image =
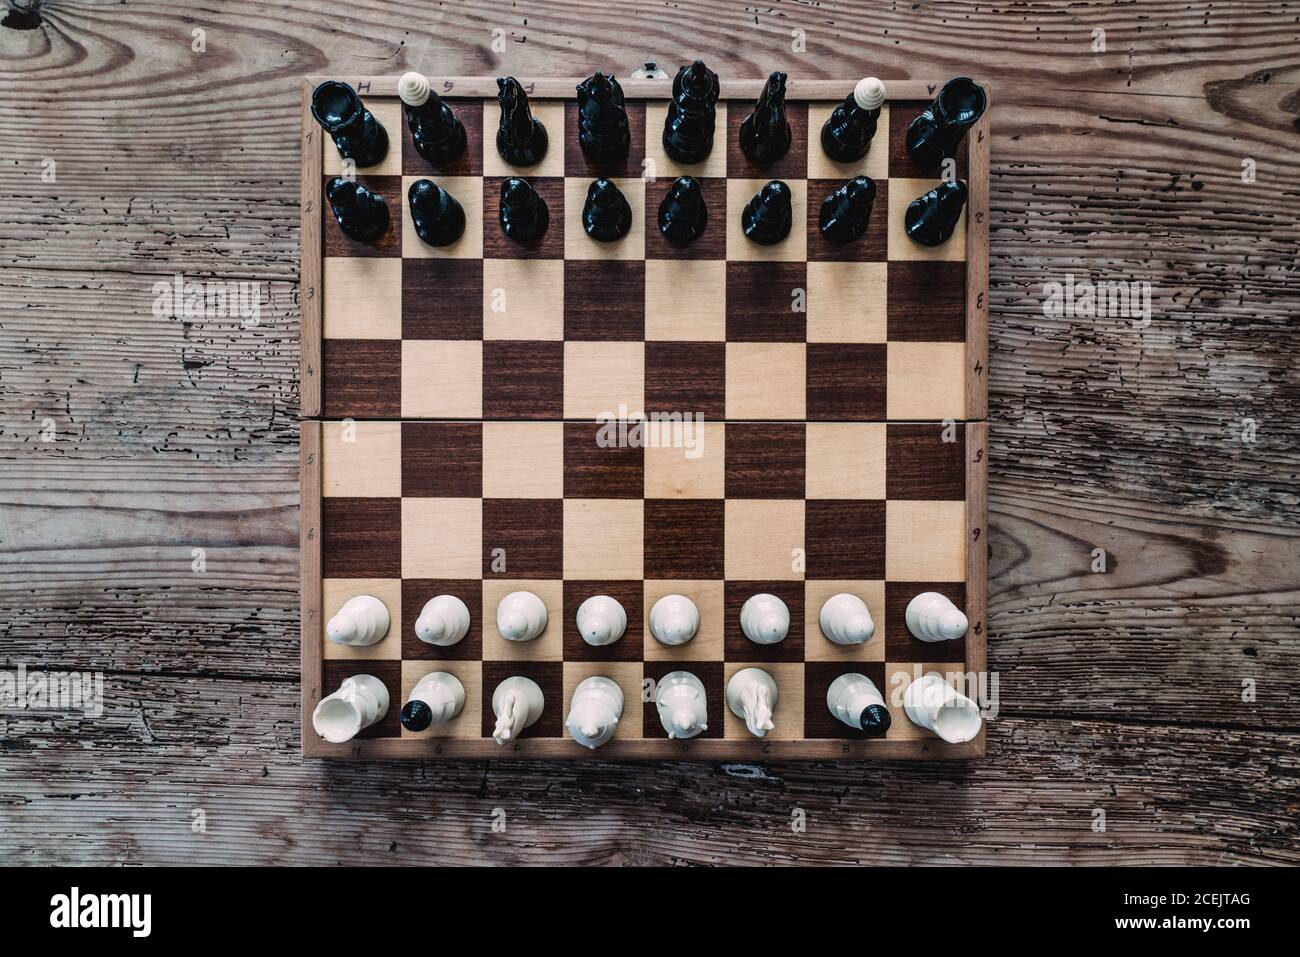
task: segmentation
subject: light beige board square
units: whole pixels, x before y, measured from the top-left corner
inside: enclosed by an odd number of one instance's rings
[[[402,498],[402,573],[405,578],[476,579],[482,574],[482,500],[475,498]]]
[[[645,181],[637,177],[613,180],[628,201],[632,211],[632,224],[628,234],[614,242],[600,242],[588,236],[583,228],[581,216],[592,180],[581,178],[565,178],[565,208],[567,220],[564,231],[565,247],[565,258],[571,260],[641,260],[645,258]]]
[[[725,577],[732,580],[797,580],[803,578],[804,520],[804,500],[765,500],[727,499],[725,503]]]
[[[728,342],[726,346],[726,414],[728,419],[791,419],[800,420],[806,418],[806,349],[803,343],[754,343]]]
[[[887,345],[887,415],[890,420],[921,419],[933,420],[960,419],[965,416],[965,384],[966,356],[964,343],[908,342],[892,342]]]
[[[728,261],[803,261],[807,259],[807,181],[803,179],[784,179],[790,189],[793,218],[792,227],[788,236],[774,245],[766,246],[753,242],[745,236],[742,224],[742,213],[750,199],[770,180],[764,179],[729,179],[727,183],[726,254]]]
[[[647,260],[645,264],[645,339],[653,341],[724,341],[726,337],[726,263],[721,260]]]
[[[477,259],[483,257],[483,179],[479,177],[438,177],[434,181],[460,203],[465,215],[465,230],[456,242],[446,246],[432,246],[421,240],[416,232],[410,210],[408,196],[411,185],[420,179],[433,177],[404,176],[402,194],[402,257],[407,258],[460,258]]]
[[[882,343],[887,341],[887,262],[808,262],[807,267],[807,342]]]
[[[663,499],[686,498],[690,499],[721,498],[725,497],[725,424],[706,422],[689,429],[683,424],[682,445],[647,444],[644,453],[644,479],[645,497]],[[660,437],[672,430],[663,425],[657,433]],[[656,431],[648,426],[649,434]]]
[[[907,236],[905,228],[905,214],[910,202],[939,185],[937,180],[900,178],[889,180],[887,248],[890,260],[959,261],[966,259],[966,238],[967,216],[965,209],[950,239],[938,247],[926,247],[915,242]]]
[[[648,661],[721,661],[724,657],[724,584],[721,580],[646,580],[644,584],[644,627],[643,658]],[[654,637],[650,630],[649,615],[654,605],[659,599],[672,594],[679,594],[691,599],[697,606],[700,616],[700,625],[696,635],[689,641],[681,645],[672,646],[663,644]]]
[[[620,406],[625,406],[629,414],[635,414],[644,411],[644,342],[583,342],[567,341],[564,345],[564,417],[570,419],[594,419],[600,416],[620,416]]]
[[[886,503],[886,579],[897,581],[963,581],[965,576],[965,503],[961,501],[922,501],[890,500]]]
[[[483,493],[485,498],[563,498],[563,425],[557,422],[483,422]]]
[[[334,339],[401,339],[401,308],[402,268],[400,259],[388,257],[325,257],[323,261],[324,292],[323,313],[323,337]]]
[[[369,497],[399,497],[401,493],[401,422],[347,421],[322,423],[322,494],[326,496]]]
[[[416,684],[426,675],[435,672],[446,672],[455,676],[461,683],[465,692],[464,706],[459,714],[446,723],[432,726],[421,732],[412,732],[403,727],[400,735],[404,738],[482,738],[482,665],[480,661],[443,661],[403,660],[401,672],[402,702],[390,702],[390,708],[400,708],[404,706]]]
[[[885,657],[885,623],[884,581],[847,581],[807,580],[804,587],[805,605],[805,660],[851,662],[883,661]],[[871,639],[862,644],[840,645],[830,641],[820,629],[820,616],[822,607],[829,598],[839,593],[849,593],[861,598],[867,605],[875,626],[875,632]]]
[[[704,162],[690,165],[680,164],[668,157],[663,148],[662,136],[667,116],[668,107],[666,101],[651,101],[646,103],[646,178],[675,178],[686,175],[698,178],[726,176],[726,138],[728,105],[720,100],[715,107],[715,136],[712,148]]]
[[[563,569],[565,579],[639,579],[643,577],[643,503],[641,499],[618,500],[604,499],[565,499],[563,505]]]
[[[533,99],[530,104],[533,115],[545,126],[548,136],[548,149],[541,162],[531,167],[515,167],[506,163],[497,150],[496,139],[501,111],[498,99],[492,98],[483,100],[483,168],[486,176],[497,177],[521,176],[526,178],[539,177],[563,177],[565,146],[569,135],[576,136],[578,132],[566,130],[564,105],[562,101]]]
[[[402,141],[406,119],[399,100],[375,97],[362,93],[365,107],[382,123],[389,137],[389,149],[381,163],[366,167],[357,166],[353,171],[361,175],[401,175]],[[322,129],[321,133],[323,163],[322,168],[325,176],[342,175],[344,170],[343,160],[330,135]]]
[[[419,340],[402,340],[401,413],[403,418],[480,418],[482,413],[482,341]]]
[[[889,176],[889,142],[890,104],[886,103],[882,106],[878,120],[877,131],[865,156],[851,163],[841,163],[834,160],[825,153],[821,143],[821,129],[839,102],[810,102],[808,122],[808,179],[833,179],[844,180],[861,175],[869,176],[874,180],[882,181]]]
[[[562,633],[563,625],[562,581],[555,580],[483,580],[483,661],[559,661],[563,659]],[[540,636],[530,641],[511,641],[502,637],[496,626],[496,611],[503,598],[515,591],[527,591],[536,594],[545,603],[548,619],[546,627]]]
[[[772,740],[798,740],[803,738],[804,720],[804,670],[801,663],[794,662],[749,664],[745,663],[727,662],[724,667],[724,678],[727,683],[736,673],[748,667],[755,667],[770,673],[777,686],[777,700],[772,713],[773,729],[767,732],[763,739]],[[724,689],[724,738],[731,740],[755,740],[742,717],[735,715],[726,703]]]
[[[808,423],[805,432],[805,481],[806,497],[810,499],[884,499],[886,490],[886,426],[882,423]]]
[[[486,259],[483,263],[483,316],[484,340],[540,340],[559,341],[564,338],[563,308],[564,304],[564,269],[562,260],[504,260]]]
[[[886,735],[886,740],[916,740],[920,739],[941,740],[934,733],[911,723],[903,704],[905,690],[912,681],[926,674],[935,673],[941,675],[950,686],[969,697],[975,698],[969,685],[962,665],[958,663],[903,663],[887,662],[885,669],[886,688],[881,689],[892,718],[891,726]]]
[[[619,740],[638,739],[642,737],[643,700],[642,696],[643,666],[640,661],[618,662],[578,662],[566,661],[563,666],[563,737],[570,738],[567,727],[574,692],[579,684],[588,678],[599,676],[608,678],[616,683],[623,695],[623,709],[613,738]]]
[[[329,660],[396,660],[401,658],[401,581],[397,579],[335,579],[327,578],[322,580],[322,605],[320,638],[322,645],[322,658]],[[377,643],[367,646],[342,645],[329,640],[326,636],[327,622],[338,612],[345,602],[359,595],[370,595],[382,601],[389,612],[390,626],[385,636]]]

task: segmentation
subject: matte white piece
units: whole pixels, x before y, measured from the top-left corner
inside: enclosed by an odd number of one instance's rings
[[[966,633],[969,619],[945,596],[936,592],[923,592],[913,598],[906,609],[905,618],[908,629],[919,640],[933,642],[958,639]]]
[[[574,691],[566,724],[569,734],[574,740],[590,749],[594,749],[607,742],[614,734],[623,711],[624,698],[620,687],[612,680],[603,676],[592,676],[582,681]]]
[[[533,680],[523,676],[512,676],[499,683],[494,691],[492,700],[493,712],[497,720],[493,734],[494,741],[502,745],[518,736],[520,732],[535,723],[541,716],[544,706],[543,690]]]
[[[399,81],[397,90],[399,98],[407,105],[414,107],[423,105],[429,98],[431,87],[426,77],[420,73],[412,71],[403,74]]]
[[[820,626],[823,633],[833,643],[844,645],[861,644],[867,642],[874,636],[875,626],[868,607],[860,597],[849,593],[838,593],[830,598],[824,603],[820,613]]]
[[[886,91],[884,83],[876,77],[864,77],[856,86],[854,90],[854,100],[859,107],[866,110],[872,110],[879,109],[884,103],[886,96]]]
[[[698,609],[692,600],[680,594],[672,594],[661,597],[650,610],[649,621],[651,633],[660,642],[667,645],[681,645],[693,638],[699,628],[700,618]]]
[[[498,605],[496,616],[497,628],[503,638],[513,641],[530,641],[540,636],[547,626],[547,610],[541,598],[532,592],[524,591],[516,591],[505,596]]]
[[[614,598],[604,595],[595,595],[584,600],[577,610],[576,619],[577,627],[584,641],[590,646],[601,646],[610,644],[620,639],[626,631],[627,623],[627,615],[622,605]]]
[[[438,646],[451,646],[462,640],[468,632],[470,625],[470,613],[466,604],[456,596],[448,595],[438,595],[428,601],[424,606],[415,624],[416,635],[421,641]]]
[[[784,639],[788,633],[790,622],[790,612],[784,601],[774,595],[762,593],[751,596],[743,605],[740,616],[741,628],[746,637],[757,644],[768,645],[777,643]]]
[[[732,712],[745,720],[748,730],[757,737],[762,737],[774,727],[772,719],[773,711],[778,699],[777,683],[768,672],[758,668],[746,668],[735,673],[727,684],[726,693],[727,704]]]
[[[911,682],[904,692],[903,701],[906,715],[917,726],[930,730],[949,743],[961,743],[972,740],[979,732],[982,722],[977,704],[948,685],[939,674],[931,672]]]
[[[314,709],[312,721],[316,733],[330,743],[342,743],[350,740],[359,732],[383,719],[389,709],[390,697],[387,688],[379,678],[367,674],[359,674],[344,679],[338,690],[322,699]]]
[[[422,677],[412,690],[407,705],[412,701],[418,701],[427,706],[432,713],[432,718],[426,727],[443,724],[453,719],[461,713],[465,700],[465,690],[461,681],[455,676],[447,672],[433,672]]]
[[[368,595],[359,595],[349,599],[327,623],[326,632],[328,639],[338,644],[358,646],[367,646],[375,644],[384,638],[390,626],[390,615],[384,603],[378,598]]]
[[[827,706],[835,717],[850,728],[882,736],[890,727],[891,719],[882,695],[872,680],[861,673],[846,673],[836,678],[829,687],[827,694]]]
[[[655,701],[660,720],[670,739],[682,739],[694,737],[707,729],[707,704],[704,686],[696,676],[686,671],[675,671],[667,674],[657,683]]]

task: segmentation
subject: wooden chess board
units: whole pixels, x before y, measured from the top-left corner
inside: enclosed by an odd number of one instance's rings
[[[909,723],[901,704],[902,686],[922,670],[967,676],[985,671],[988,112],[967,135],[956,162],[970,195],[964,221],[947,244],[930,250],[908,240],[901,225],[906,204],[939,182],[913,167],[905,149],[906,124],[930,102],[941,84],[890,82],[877,136],[863,161],[839,165],[823,155],[817,131],[856,81],[789,81],[787,100],[794,145],[774,167],[754,168],[738,149],[738,131],[763,83],[722,79],[714,150],[705,163],[686,169],[664,156],[660,140],[671,81],[623,80],[632,135],[631,155],[614,169],[593,169],[576,143],[574,80],[520,78],[550,136],[550,151],[536,169],[508,169],[495,151],[495,78],[429,78],[464,123],[470,147],[451,168],[435,169],[414,150],[392,78],[344,78],[390,132],[389,156],[356,179],[385,196],[393,216],[387,236],[371,246],[345,238],[324,203],[323,182],[343,169],[336,150],[309,115],[314,77],[304,85],[302,171],[302,632],[304,753],[309,756],[736,759],[947,758],[983,755],[985,736],[954,746]],[[314,734],[310,716],[318,700],[352,673],[374,674],[390,689],[388,716],[346,744],[331,745]],[[573,687],[596,673],[618,681],[626,701],[615,738],[593,752],[570,741],[563,725]],[[667,740],[654,709],[652,681],[677,668],[694,672],[707,687],[709,730],[690,740]],[[821,198],[849,177],[865,173],[879,188],[866,238],[843,248],[826,243],[816,226]],[[408,185],[427,176],[452,193],[467,212],[467,230],[453,246],[433,249],[416,238],[405,203]],[[824,700],[831,680],[851,670],[873,678],[894,718],[887,737],[873,740],[833,719]],[[538,247],[523,250],[501,235],[496,219],[500,182],[522,174],[551,205],[551,229]],[[655,227],[657,208],[673,178],[687,173],[701,179],[710,214],[708,232],[685,250],[668,246]],[[417,734],[401,728],[398,714],[416,680],[435,669],[455,673],[468,693],[461,716]],[[773,732],[755,739],[722,700],[727,677],[750,664],[770,670],[780,687]],[[492,741],[491,688],[511,673],[533,677],[547,696],[541,720],[504,747]],[[761,248],[743,237],[738,218],[747,199],[774,177],[791,185],[797,226],[783,243]],[[634,208],[633,232],[614,245],[589,240],[578,221],[588,183],[599,174],[615,180]],[[394,625],[380,643],[359,649],[325,641],[324,622],[354,594],[372,594],[386,603]],[[966,637],[929,644],[912,638],[902,619],[909,598],[925,589],[946,593],[971,620]],[[865,598],[877,627],[865,645],[835,646],[819,632],[820,604],[839,590]],[[704,424],[655,444],[602,441],[601,415],[700,414]],[[417,640],[413,624],[425,600],[454,593],[471,607],[470,635],[445,649]],[[702,623],[693,641],[671,648],[650,637],[645,617],[658,596],[677,592],[696,600]],[[494,629],[497,600],[520,588],[545,600],[550,624],[535,642],[505,642]],[[790,635],[776,646],[754,645],[739,631],[740,604],[760,590],[779,595],[791,609]],[[629,614],[627,635],[610,646],[588,647],[573,622],[578,603],[597,592],[617,597]]]

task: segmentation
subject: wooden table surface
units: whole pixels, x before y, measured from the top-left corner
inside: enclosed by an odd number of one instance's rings
[[[102,718],[0,713],[0,860],[6,863],[1077,863],[1297,863],[1299,812],[1300,401],[1300,225],[1300,13],[1289,3],[846,3],[383,2],[185,3],[15,0],[0,30],[0,655],[6,667],[103,672]],[[304,73],[581,75],[603,67],[624,76],[648,58],[670,67],[699,54],[723,75],[911,78],[969,73],[992,82],[990,648],[1000,694],[986,760],[942,767],[911,764],[320,763],[301,760],[298,744],[298,90]],[[153,284],[175,276],[262,283],[262,320],[155,318]],[[1067,277],[1151,282],[1151,322],[1046,317],[1043,285]]]

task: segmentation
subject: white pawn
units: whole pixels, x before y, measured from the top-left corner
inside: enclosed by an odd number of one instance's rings
[[[313,711],[312,721],[315,732],[328,742],[337,744],[351,740],[360,731],[382,720],[387,714],[390,698],[387,688],[379,678],[368,674],[359,674],[344,679],[338,690],[322,699]]]
[[[745,603],[741,610],[740,619],[741,628],[746,637],[758,644],[766,645],[778,643],[786,637],[790,623],[790,615],[788,607],[778,596],[762,593],[751,596]]]
[[[530,641],[540,636],[547,626],[547,610],[542,599],[530,591],[516,591],[505,596],[498,605],[496,616],[497,628],[502,637],[511,641]]]
[[[604,676],[592,676],[582,681],[575,690],[570,703],[570,710],[566,723],[569,734],[574,740],[590,749],[595,749],[612,738],[622,715],[624,699],[618,684]]]
[[[923,592],[913,598],[906,609],[905,618],[908,629],[919,640],[930,642],[954,640],[963,636],[968,629],[968,618],[945,596],[936,592]]]
[[[577,627],[584,641],[590,646],[601,646],[613,643],[621,638],[627,628],[627,615],[621,604],[612,597],[604,595],[597,595],[587,598],[579,607],[576,614]]]
[[[831,642],[842,645],[861,644],[870,640],[874,636],[875,626],[868,607],[860,597],[849,593],[839,593],[828,599],[824,604],[820,613],[820,626],[823,633]]]
[[[972,740],[979,732],[982,722],[977,704],[951,687],[939,674],[932,672],[910,682],[904,693],[903,700],[906,715],[917,726],[930,730],[949,743],[962,743]]]
[[[339,645],[367,646],[375,644],[384,638],[390,626],[390,614],[382,601],[370,595],[357,595],[347,601],[329,621],[326,626],[326,637]]]
[[[891,724],[891,717],[880,691],[871,679],[859,673],[847,673],[836,678],[829,687],[827,694],[827,705],[832,714],[844,724],[854,729],[866,732],[872,736],[884,736]]]
[[[866,77],[859,81],[854,90],[854,100],[861,109],[868,110],[876,110],[882,106],[886,97],[886,89],[884,83],[876,77]]]
[[[537,683],[525,676],[512,676],[499,683],[494,691],[492,700],[493,712],[497,720],[493,734],[493,740],[502,745],[518,736],[522,731],[536,722],[541,716],[544,706],[544,695]]]
[[[403,727],[414,732],[423,731],[432,726],[446,723],[461,713],[465,700],[465,689],[460,680],[448,672],[433,672],[422,677],[412,690],[410,697],[404,706],[400,716]]]
[[[415,624],[416,635],[421,641],[437,646],[451,646],[462,640],[466,635],[470,626],[470,614],[467,605],[458,597],[450,595],[438,595],[428,601],[424,606]]]
[[[731,712],[745,720],[748,730],[757,737],[762,737],[774,727],[772,719],[773,711],[778,699],[778,689],[775,681],[769,673],[759,668],[745,668],[735,673],[727,684],[726,699]]]
[[[664,676],[656,685],[656,705],[661,722],[670,739],[683,739],[696,736],[707,729],[707,704],[704,686],[696,676],[686,671],[674,671]]]
[[[422,106],[429,99],[431,86],[428,80],[423,74],[412,71],[403,74],[399,80],[397,93],[403,103],[415,107]]]
[[[661,597],[650,610],[649,623],[652,635],[660,642],[667,645],[681,645],[693,638],[699,628],[700,618],[698,609],[692,600],[683,595],[673,594]]]

